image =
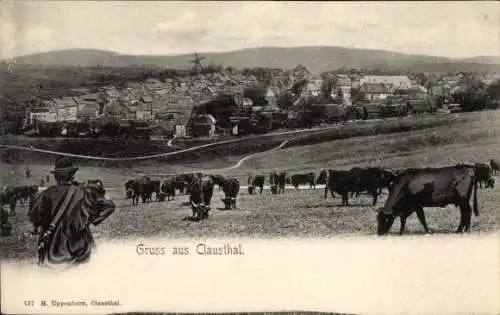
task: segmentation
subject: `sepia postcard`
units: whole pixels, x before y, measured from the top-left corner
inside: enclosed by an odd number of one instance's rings
[[[0,314],[186,314],[190,313],[247,314],[500,314],[500,243],[498,225],[500,205],[500,93],[500,3],[493,1],[460,2],[382,1],[377,2],[233,1],[0,1]]]

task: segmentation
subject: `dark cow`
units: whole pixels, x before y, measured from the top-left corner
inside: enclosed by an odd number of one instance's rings
[[[327,183],[325,189],[324,198],[326,198],[329,189],[333,197],[335,197],[334,192],[336,192],[342,196],[342,205],[347,206],[349,205],[349,193],[352,192],[356,193],[367,192],[373,196],[373,205],[376,205],[382,184],[381,172],[372,168],[363,168],[355,167],[347,171],[343,170],[328,170]],[[327,175],[323,172],[319,176],[323,179]]]
[[[492,171],[493,169],[493,175],[495,175],[496,177],[497,172],[500,172],[500,162],[496,161],[498,160],[492,159],[489,161]]]
[[[4,189],[3,188],[0,192],[0,206],[2,209],[4,205],[8,205],[10,210],[7,215],[14,215],[15,213],[15,209],[17,202],[17,198],[15,190],[14,192],[14,187],[8,187]]]
[[[374,174],[377,179],[378,179],[377,183],[379,187],[379,194],[382,194],[384,187],[388,191],[393,184],[395,179],[397,175],[396,172],[390,169],[381,167],[368,167],[367,169]]]
[[[192,217],[195,220],[200,220],[207,219],[210,209],[210,205],[213,194],[214,184],[210,177],[203,177],[201,178],[196,178],[187,186],[188,192],[193,214]]]
[[[315,188],[316,181],[316,177],[314,173],[310,172],[311,173],[303,174],[295,174],[290,177],[290,181],[291,185],[295,187],[295,189],[298,189],[298,186],[302,184],[308,184],[310,189]]]
[[[167,202],[168,201],[172,200],[170,199],[171,197],[173,201],[175,198],[175,192],[177,185],[175,178],[167,178],[169,179],[165,180],[161,186],[161,192],[165,194],[167,198]]]
[[[125,183],[125,187],[126,197],[127,199],[132,198],[133,194],[134,196],[134,191],[136,180],[130,180]]]
[[[133,196],[132,194],[133,205],[137,205],[139,201],[139,198],[141,198],[143,203],[148,203],[151,199],[152,190],[151,185],[151,180],[149,177],[145,176],[133,182]]]
[[[253,194],[254,189],[257,187],[259,188],[259,194],[262,194],[263,189],[265,181],[265,177],[262,175],[257,175],[254,177],[250,175],[248,178],[248,180],[249,194]],[[252,187],[252,189],[249,188]]]
[[[14,187],[12,186],[6,187],[5,192],[8,197],[10,210],[10,215],[15,215],[15,209],[18,201],[23,205],[35,194],[38,192],[38,185],[32,185],[30,186],[18,186]]]
[[[222,190],[222,186],[218,183],[222,183],[224,180],[224,176],[220,175],[210,175],[210,176],[214,182],[214,184],[218,185],[219,191]]]
[[[239,192],[240,186],[239,181],[235,178],[225,178],[222,184],[222,188],[225,195],[225,197],[221,199],[225,206],[226,211],[227,210],[232,209],[236,209],[236,199]]]
[[[21,204],[25,204],[29,199],[32,196],[38,192],[38,186],[36,185],[32,185],[30,186],[22,186],[14,187],[15,194],[17,199],[19,200]]]
[[[181,193],[188,194],[188,187],[197,177],[198,176],[192,173],[188,173],[190,174],[184,174],[178,175],[175,177],[176,187],[179,191]]]
[[[483,188],[483,184],[485,188],[494,188],[494,185],[495,181],[493,176],[493,172],[491,168],[488,164],[482,163],[477,163],[474,165],[476,172],[477,180],[480,188]]]
[[[472,193],[474,194],[473,201],[473,210],[475,215],[478,216],[477,193],[477,180],[475,167],[471,165],[457,165],[448,167],[436,168],[412,169],[400,173],[394,182],[390,190],[388,198],[384,206],[378,210],[377,219],[378,224],[377,231],[377,235],[383,235],[388,233],[396,217],[399,216],[401,221],[400,234],[403,233],[407,217],[416,212],[419,220],[423,226],[426,232],[430,232],[427,226],[423,207],[446,207],[449,203],[459,207],[461,216],[460,223],[456,232],[459,233],[470,230],[471,218],[471,211],[470,200]]]
[[[276,173],[278,172],[272,172],[270,175],[270,182],[271,186],[275,186],[277,187],[275,189],[277,194],[284,193],[285,191],[285,185],[287,178],[286,172],[282,172]],[[272,191],[274,189],[271,187]]]

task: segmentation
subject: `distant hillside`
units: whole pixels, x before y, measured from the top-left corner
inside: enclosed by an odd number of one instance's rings
[[[410,71],[414,72],[427,71],[484,71],[495,72],[500,71],[500,57],[482,56],[470,58],[460,59],[421,55],[409,55],[401,53],[378,50],[359,49],[336,47],[298,47],[290,48],[264,47],[217,53],[200,53],[205,59],[205,64],[219,64],[230,65],[236,68],[255,67],[274,67],[291,69],[298,64],[303,64],[314,73],[346,67],[359,67],[367,69],[379,69],[385,71]],[[17,58],[17,63],[44,66],[73,66],[86,67],[99,65],[105,67],[117,67],[150,66],[174,68],[187,68],[191,67],[192,54],[163,56],[124,55],[107,51],[83,49],[73,49],[34,54]]]

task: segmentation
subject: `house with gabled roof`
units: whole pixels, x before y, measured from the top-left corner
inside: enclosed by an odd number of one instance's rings
[[[360,86],[360,92],[364,94],[366,100],[383,100],[387,98],[391,93],[388,87],[383,83],[366,83]]]
[[[411,86],[411,80],[406,76],[402,76],[380,75],[365,75],[360,81],[360,85],[367,84],[384,84],[387,88],[392,89],[409,89]]]

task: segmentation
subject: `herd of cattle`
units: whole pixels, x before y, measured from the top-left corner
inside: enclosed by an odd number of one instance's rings
[[[299,185],[308,185],[312,190],[316,184],[325,184],[324,199],[330,193],[334,199],[336,194],[341,196],[343,206],[349,206],[349,198],[357,197],[362,193],[367,193],[373,197],[373,207],[377,204],[378,198],[384,188],[390,193],[384,206],[377,211],[378,234],[386,234],[390,229],[395,218],[399,216],[401,221],[400,233],[403,233],[407,217],[415,212],[426,231],[429,232],[422,207],[443,207],[452,204],[460,208],[461,220],[457,232],[468,231],[470,227],[471,208],[469,203],[473,192],[474,198],[474,212],[477,216],[477,187],[494,188],[495,181],[494,177],[500,169],[500,162],[491,159],[489,163],[466,164],[437,168],[412,168],[401,170],[393,170],[381,167],[353,168],[349,170],[321,170],[317,177],[313,172],[288,176],[286,172],[272,172],[269,176],[269,185],[272,194],[283,194],[287,183],[298,189]],[[225,196],[221,199],[227,209],[236,209],[236,200],[241,187],[239,181],[235,178],[200,173],[171,176],[162,182],[145,177],[128,181],[125,185],[127,199],[131,197],[133,205],[139,204],[139,198],[145,203],[153,201],[153,194],[156,201],[173,200],[177,192],[188,195],[192,213],[191,219],[198,220],[208,219],[214,188],[216,184]],[[248,176],[248,193],[252,195],[256,193],[262,194],[266,178],[264,175]]]
[[[400,235],[404,230],[406,220],[414,211],[426,231],[428,230],[423,207],[444,207],[451,204],[459,208],[461,217],[457,232],[469,231],[471,222],[471,212],[478,216],[477,187],[494,188],[496,175],[500,170],[500,162],[491,159],[489,163],[463,164],[437,168],[412,168],[401,170],[393,170],[381,167],[353,168],[349,170],[321,170],[317,177],[313,172],[288,176],[286,172],[272,172],[268,177],[271,194],[283,194],[287,183],[297,188],[301,185],[307,185],[312,189],[317,184],[325,185],[323,198],[327,198],[328,191],[334,199],[336,194],[340,195],[343,206],[349,206],[349,198],[357,197],[362,193],[367,193],[373,197],[372,205],[375,206],[384,188],[389,192],[388,197],[383,207],[377,209],[377,234],[382,235],[388,233],[396,217],[401,220]],[[146,176],[139,179],[130,180],[125,183],[126,197],[132,199],[133,205],[137,205],[140,198],[144,204],[152,202],[155,195],[155,201],[173,200],[177,192],[188,196],[193,215],[189,219],[196,221],[208,219],[215,185],[225,194],[222,200],[227,210],[236,208],[236,200],[240,190],[240,182],[235,178],[197,173],[172,176],[163,181],[153,180]],[[2,211],[2,222],[6,221],[3,215],[15,215],[16,203],[26,204],[39,190],[39,186],[3,187],[0,193],[0,206],[10,206],[10,212],[6,214]],[[266,178],[264,175],[248,176],[248,193],[252,195],[256,193],[262,194]],[[473,195],[473,208],[469,205]],[[99,179],[98,187],[104,187]],[[93,185],[89,180],[89,187]]]

